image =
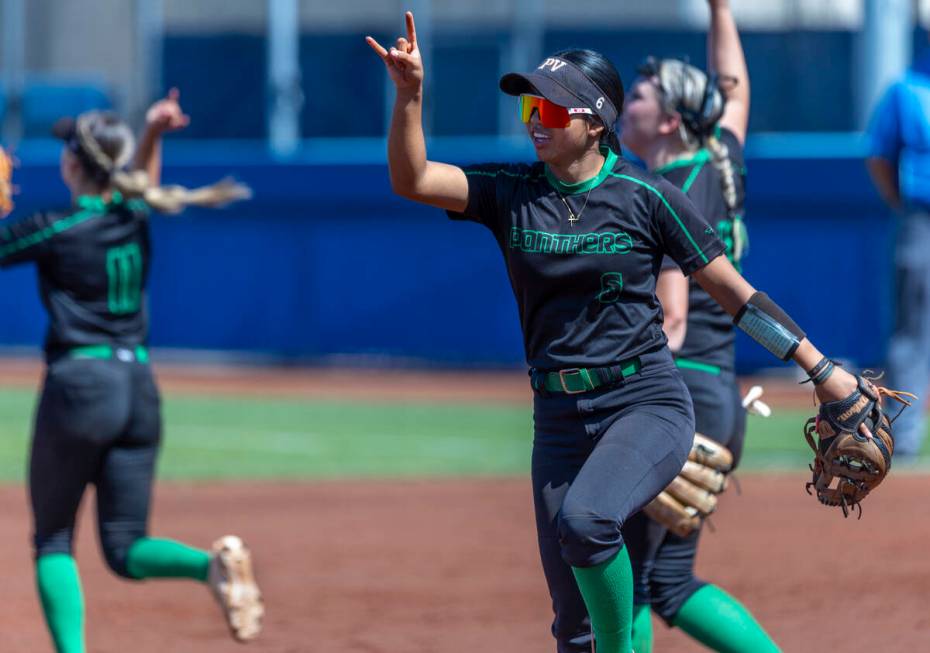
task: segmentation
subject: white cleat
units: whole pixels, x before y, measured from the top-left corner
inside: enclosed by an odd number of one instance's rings
[[[742,405],[749,413],[765,417],[769,417],[772,412],[770,407],[759,399],[763,393],[763,388],[760,386],[753,386],[742,400]]]
[[[261,631],[264,608],[262,596],[254,577],[251,553],[239,537],[232,535],[227,535],[217,540],[212,547],[213,556],[210,563],[208,578],[208,583],[213,594],[223,611],[232,636],[240,642],[247,642],[257,637]]]

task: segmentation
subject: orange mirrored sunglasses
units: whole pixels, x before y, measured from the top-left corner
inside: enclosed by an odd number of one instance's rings
[[[569,108],[558,105],[540,96],[525,94],[519,96],[520,115],[522,123],[529,123],[535,109],[538,113],[540,122],[544,128],[565,128],[569,125],[571,117],[578,114],[595,115],[592,110],[585,108]]]

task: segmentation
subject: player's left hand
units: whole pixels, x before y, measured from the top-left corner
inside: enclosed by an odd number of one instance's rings
[[[870,381],[863,379],[860,387],[860,378],[837,366],[834,371],[826,381],[816,387],[815,393],[822,406],[821,415],[845,412],[845,408],[833,409],[834,406],[840,406],[840,402],[848,402],[852,405],[851,400],[856,397],[862,397],[862,405],[857,407],[853,414],[846,418],[841,425],[834,425],[837,431],[858,431],[867,438],[872,438],[872,433],[864,423],[865,417],[878,399],[878,391]]]
[[[154,103],[148,110],[146,114],[146,122],[147,128],[159,134],[182,129],[189,125],[190,117],[184,113],[180,106],[179,101],[180,94],[178,88],[172,88],[166,97]]]

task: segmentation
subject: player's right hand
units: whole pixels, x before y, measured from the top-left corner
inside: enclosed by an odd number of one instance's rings
[[[386,50],[371,36],[366,37],[366,42],[382,59],[392,80],[399,92],[418,93],[422,88],[424,76],[424,68],[417,43],[414,19],[412,12],[405,13],[407,33],[407,38],[399,37],[394,46],[390,50]]]

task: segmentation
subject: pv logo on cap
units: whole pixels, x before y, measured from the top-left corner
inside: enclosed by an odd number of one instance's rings
[[[549,68],[553,72],[566,65],[566,62],[556,58],[547,58],[537,69],[542,69]]]

